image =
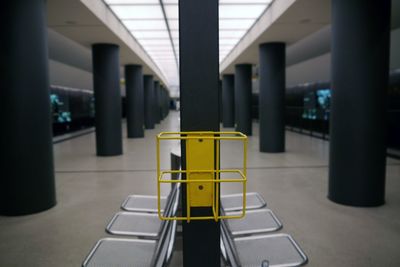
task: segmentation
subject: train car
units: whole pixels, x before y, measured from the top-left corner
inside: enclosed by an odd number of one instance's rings
[[[327,82],[316,82],[312,83],[303,84],[286,89],[286,100],[285,113],[286,125],[297,131],[309,133],[311,135],[316,135],[325,138],[329,133],[330,103],[331,95],[330,84]]]
[[[50,97],[52,113],[53,136],[56,136],[91,127],[94,125],[94,117],[95,113],[93,92],[89,90],[79,89],[52,85],[50,88]]]
[[[331,102],[331,87],[329,82],[313,82],[294,86],[286,89],[285,104],[285,122],[288,129],[294,131],[327,139],[329,138],[330,100]],[[391,72],[389,76],[389,86],[387,90],[387,140],[388,154],[396,157],[400,157],[400,68]],[[258,119],[258,94],[253,96],[253,119]]]

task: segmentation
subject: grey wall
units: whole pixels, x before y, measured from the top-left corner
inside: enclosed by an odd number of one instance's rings
[[[50,84],[54,85],[58,85],[68,87],[93,90],[93,86],[92,73],[63,63],[50,59],[49,60],[49,68]]]
[[[326,53],[326,54],[309,59],[300,63],[298,63],[286,68],[286,86],[289,87],[302,83],[317,81],[330,81],[330,75],[331,53]]]
[[[65,37],[51,29],[48,29],[49,62],[49,68],[50,84],[68,87],[93,90],[92,69],[92,61],[91,50]]]
[[[295,64],[288,65],[286,69],[286,83],[287,87],[288,87],[302,83],[317,81],[330,81],[331,75],[330,76],[331,66],[331,54],[332,53],[328,52],[321,55],[316,56]],[[400,68],[400,28],[391,31],[391,41],[390,64],[390,69],[395,69]],[[292,47],[302,47],[298,44],[294,44]],[[303,43],[307,40],[303,40],[298,43]],[[310,39],[314,38],[316,36],[312,36]],[[295,50],[292,48],[291,53]],[[295,62],[294,60],[291,62]]]
[[[51,29],[48,29],[48,38],[49,54],[49,58],[59,62],[62,62],[68,65],[84,70],[91,72],[92,70],[92,56],[91,49],[87,47],[83,46]]]

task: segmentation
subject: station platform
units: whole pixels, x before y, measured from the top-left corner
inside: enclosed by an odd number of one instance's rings
[[[253,136],[249,137],[248,156],[248,192],[256,191],[261,194],[285,226],[285,231],[290,233],[300,244],[309,259],[308,266],[397,266],[400,261],[398,250],[400,246],[400,160],[387,158],[386,195],[386,205],[376,208],[357,208],[339,205],[328,200],[326,196],[328,185],[328,161],[329,143],[323,140],[291,132],[286,132],[286,153],[259,153],[258,123],[253,123]],[[112,157],[96,157],[95,152],[95,135],[92,133],[58,143],[54,145],[57,194],[57,206],[49,210],[34,215],[14,217],[0,217],[0,266],[79,266],[95,242],[102,237],[111,237],[103,230],[125,197],[132,194],[156,195],[156,154],[155,135],[162,131],[179,131],[179,112],[171,111],[169,116],[153,130],[146,130],[144,139],[128,139],[124,136],[123,143],[124,155]],[[222,164],[226,166],[237,166],[236,158],[231,154],[229,147],[221,152]],[[177,246],[170,266],[182,267],[181,248]],[[234,187],[222,187],[222,194],[236,193]],[[160,164],[169,166],[168,154],[161,157],[167,160]]]

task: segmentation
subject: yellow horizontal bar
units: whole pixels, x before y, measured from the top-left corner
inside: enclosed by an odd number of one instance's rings
[[[162,220],[171,220],[169,221],[176,220],[189,220],[187,219],[194,220],[207,220],[214,219],[216,218],[213,216],[204,216],[186,217],[165,217],[161,215],[159,215],[159,218]],[[216,217],[218,220],[223,219],[240,219],[244,217],[246,215],[243,213],[239,215],[230,215],[218,216]]]
[[[228,169],[224,170],[192,170],[172,170],[160,171],[163,173],[183,173],[200,172],[204,172],[221,173],[226,172],[230,173],[234,172],[241,173],[243,172],[241,170],[233,169]]]
[[[230,131],[220,131],[222,132],[216,131],[193,131],[189,132],[187,131],[185,132],[162,132],[157,135],[157,137],[161,137],[167,135],[208,135],[212,134],[225,135],[238,135],[242,137],[246,138],[248,137],[244,134],[240,132]]]
[[[215,136],[217,137],[207,136],[195,136],[197,137],[191,136],[177,136],[175,137],[158,137],[159,140],[179,140],[198,139],[203,139],[222,140],[246,140],[246,137],[232,137],[234,136],[228,137],[223,137]]]
[[[216,183],[233,182],[231,183],[238,182],[245,182],[248,180],[245,178],[236,179],[217,179],[213,180],[213,179],[191,180],[165,180],[159,179],[159,182],[162,183],[200,183],[200,182],[204,183],[211,182]]]
[[[238,181],[242,179],[247,180],[247,177],[240,171],[236,172],[239,174],[240,174],[241,178],[229,178],[217,179],[208,179],[203,181],[221,181],[236,180]],[[158,180],[161,181],[168,181],[166,180],[161,178],[165,175],[163,174],[167,174],[170,172],[160,172],[162,173],[158,176]],[[201,171],[197,172],[195,171],[192,171],[188,172],[179,172],[182,173],[210,173],[206,171],[205,172]],[[177,180],[178,182],[181,181],[190,181],[190,179],[186,179],[188,180]],[[195,181],[201,181],[199,180],[195,179],[197,180]]]
[[[164,171],[160,171],[160,172],[162,175],[167,174],[188,173],[188,174],[193,173],[231,173],[237,173],[241,175],[243,177],[245,176],[241,170],[168,170]]]

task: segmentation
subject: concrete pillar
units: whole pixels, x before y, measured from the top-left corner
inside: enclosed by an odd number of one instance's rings
[[[223,121],[223,108],[222,91],[222,80],[219,80],[218,85],[218,90],[219,106],[219,120],[221,124]]]
[[[31,214],[49,209],[56,204],[52,142],[49,82],[48,67],[48,54],[46,14],[46,2],[42,0],[25,1],[21,0],[13,0],[3,4],[0,10],[0,25],[3,36],[0,46],[0,111],[2,118],[0,136],[2,158],[0,162],[1,175],[0,180],[0,215],[6,215],[10,216]]]
[[[251,115],[252,95],[252,64],[239,64],[235,66],[234,94],[235,96],[235,114],[236,130],[250,136],[252,135],[252,119]]]
[[[160,120],[159,107],[159,100],[160,96],[159,94],[160,86],[160,82],[158,81],[154,81],[154,102],[153,106],[154,110],[154,115],[155,123],[159,124],[161,119]]]
[[[260,146],[260,152],[285,152],[285,124],[284,120],[285,104],[285,43],[266,43],[259,46],[259,65],[260,63],[259,72],[260,81],[259,104]]]
[[[119,59],[119,46],[112,44],[95,44],[92,46],[93,68],[94,89],[95,101],[96,140],[97,156],[113,156],[122,154],[122,137],[121,114],[121,95],[120,90]]]
[[[144,137],[144,96],[143,81],[142,66],[138,65],[126,65],[125,68],[126,93],[127,115],[127,128],[128,138],[133,138]]]
[[[225,74],[227,75],[223,75],[222,87],[222,91],[223,119],[223,127],[234,127],[235,118],[234,115],[234,103],[235,105],[234,98],[234,75],[230,74]]]
[[[145,123],[145,128],[148,129],[154,129],[155,120],[154,119],[154,87],[153,76],[151,75],[144,75],[144,101],[145,109],[144,107]]]
[[[356,0],[350,1],[332,0],[332,85],[329,176],[329,189],[328,198],[335,202],[353,206],[374,206],[383,205],[385,198],[385,181],[386,149],[385,140],[386,116],[386,94],[388,82],[391,1]]]
[[[218,1],[214,0],[179,0],[180,71],[181,131],[219,131],[219,94],[218,27]],[[220,223],[213,220],[194,220],[189,222],[182,221],[183,233],[183,265],[193,267],[221,267],[220,242]],[[213,214],[211,207],[191,207],[192,216],[209,216]],[[182,141],[182,169],[186,169],[186,145]],[[186,187],[182,186],[182,206],[186,208]],[[183,216],[186,216],[186,209],[182,208]]]

